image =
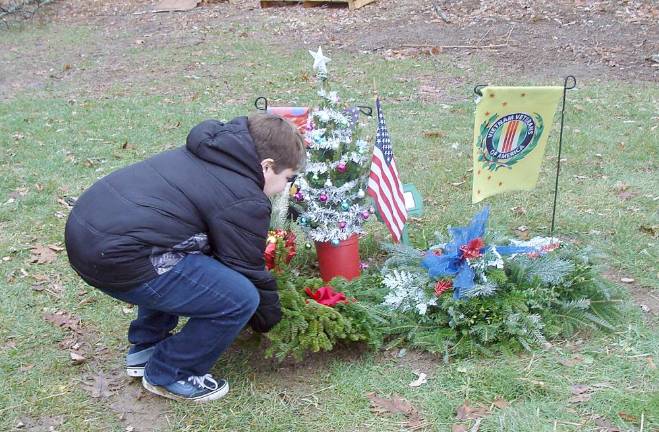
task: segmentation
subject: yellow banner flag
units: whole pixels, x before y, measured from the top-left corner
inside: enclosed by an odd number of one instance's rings
[[[544,155],[548,136],[552,126],[557,105],[562,95],[563,87],[554,86],[546,87],[502,87],[488,86],[481,90],[483,95],[476,106],[474,133],[472,202],[476,203],[487,197],[506,191],[517,190],[530,190],[534,188],[538,179],[541,162]]]

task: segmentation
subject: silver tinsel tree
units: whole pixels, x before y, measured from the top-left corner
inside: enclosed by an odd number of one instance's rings
[[[292,204],[299,212],[298,222],[313,241],[330,242],[335,245],[355,234],[362,233],[362,225],[372,214],[373,210],[367,202],[365,190],[369,171],[370,155],[370,145],[359,137],[360,125],[346,109],[341,106],[337,93],[329,89],[327,68],[326,64],[330,59],[324,57],[319,47],[318,52],[310,52],[314,58],[314,68],[317,73],[319,105],[312,113],[306,137],[308,142],[307,163],[304,173],[298,177],[294,185],[296,192],[291,196]]]

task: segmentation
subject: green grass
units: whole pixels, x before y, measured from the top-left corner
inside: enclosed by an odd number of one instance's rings
[[[127,425],[106,401],[91,398],[79,385],[80,377],[98,367],[106,371],[120,368],[126,347],[125,332],[132,315],[122,312],[122,305],[85,286],[70,269],[62,252],[53,264],[30,264],[30,247],[35,244],[61,244],[64,221],[56,212],[67,212],[57,198],[77,196],[99,177],[115,169],[184,142],[188,129],[208,117],[228,119],[251,111],[254,98],[266,94],[275,104],[290,105],[314,101],[314,84],[305,80],[312,62],[304,49],[297,50],[219,30],[208,33],[205,45],[188,49],[131,47],[122,61],[145,74],[130,80],[109,77],[99,92],[92,86],[95,77],[106,77],[103,62],[86,61],[76,80],[53,80],[46,88],[19,92],[12,99],[0,102],[0,260],[3,299],[0,310],[0,430],[10,430],[19,422],[65,416],[59,430],[124,430]],[[649,430],[659,428],[659,381],[647,358],[659,363],[659,337],[634,307],[628,306],[628,323],[611,335],[588,335],[584,344],[558,344],[548,352],[490,359],[466,359],[443,365],[440,358],[411,355],[399,359],[392,352],[314,356],[300,366],[271,367],[248,348],[232,349],[213,369],[229,379],[233,389],[224,401],[201,407],[165,402],[158,404],[168,418],[160,424],[170,430],[340,431],[355,430],[399,431],[403,417],[376,416],[369,411],[367,391],[387,396],[396,392],[412,402],[431,425],[428,430],[446,431],[455,422],[455,410],[465,400],[488,404],[498,395],[512,404],[507,408],[495,411],[481,422],[480,431],[597,431],[591,417],[601,416],[625,430]],[[640,225],[657,225],[658,89],[650,84],[584,81],[569,96],[557,218],[558,234],[592,248],[611,269],[622,272],[657,293],[657,240],[640,231]],[[473,123],[472,81],[443,89],[449,102],[421,102],[417,94],[423,76],[461,77],[450,57],[386,61],[374,55],[332,52],[330,67],[335,86],[344,100],[371,104],[374,81],[382,98],[403,181],[415,183],[426,200],[426,217],[411,226],[412,241],[421,246],[438,230],[468,221],[477,208],[470,204],[470,149]],[[491,229],[507,236],[519,225],[528,225],[534,234],[545,234],[549,227],[557,135],[554,129],[537,189],[500,195],[487,200],[492,207]],[[67,334],[43,320],[43,313],[66,309],[80,316],[99,344],[110,349],[104,362],[72,366],[67,352],[57,345]],[[11,30],[5,43],[25,49],[46,39],[67,54],[81,37],[101,37],[89,28],[52,26],[46,28]],[[60,281],[64,289],[59,297],[30,289],[38,273]],[[569,404],[572,384],[600,385],[587,403]],[[430,375],[429,383],[417,389],[408,387],[416,368]],[[557,362],[571,355],[573,349],[585,359],[571,368]],[[618,182],[626,184],[634,196],[622,201],[615,189]],[[495,67],[467,60],[477,70],[491,72]],[[425,138],[421,131],[442,131],[443,138]],[[518,217],[509,209],[521,206],[528,212]],[[528,77],[520,77],[523,84],[541,84]],[[12,194],[22,188],[30,189],[24,196]],[[146,424],[133,424],[138,431],[150,427]],[[369,239],[367,253],[376,254]],[[136,383],[123,391],[137,391]],[[85,297],[96,301],[80,305]],[[196,64],[202,51],[204,64]]]

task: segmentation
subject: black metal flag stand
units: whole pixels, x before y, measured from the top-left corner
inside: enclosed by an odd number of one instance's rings
[[[555,219],[558,191],[558,183],[559,179],[561,158],[565,111],[567,90],[575,88],[577,83],[575,76],[569,75],[564,79],[563,96],[561,115],[561,121],[559,137],[558,152],[556,167],[556,172],[554,194],[551,225],[550,232],[550,236],[553,236],[555,225]]]
[[[561,158],[564,123],[567,90],[574,89],[577,84],[576,78],[569,74],[564,80],[562,105],[561,114],[561,120],[559,136],[558,153],[556,168],[556,172],[552,213],[550,233],[550,236],[553,236],[555,225],[555,217],[557,204],[558,188],[558,183],[559,179]],[[474,93],[481,98],[483,95],[481,90],[488,86],[480,84],[474,87]]]

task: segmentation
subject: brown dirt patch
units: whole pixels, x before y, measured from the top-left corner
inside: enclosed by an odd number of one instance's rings
[[[119,418],[127,430],[132,430],[136,432],[146,432],[167,430],[169,423],[167,418],[170,413],[170,402],[163,398],[151,394],[142,387],[140,380],[134,379],[129,385],[114,395],[108,402],[109,405],[114,412],[118,414]]]
[[[620,280],[622,279],[630,277],[617,270],[608,270],[602,274],[605,278],[616,284],[624,286],[629,292],[635,303],[646,317],[648,317],[650,321],[655,321],[659,316],[659,291],[655,288],[643,286],[634,281],[635,282],[625,283]]]
[[[176,13],[150,13],[157,1],[117,0],[100,1],[61,0],[44,7],[24,25],[37,26],[43,23],[63,24],[69,28],[83,25],[92,34],[75,49],[63,51],[42,37],[28,48],[19,49],[0,43],[0,64],[6,73],[0,80],[1,95],[9,96],[20,90],[45,88],[51,82],[59,80],[76,84],[77,92],[101,94],[114,83],[147,84],[156,92],[168,89],[183,75],[193,75],[212,81],[221,66],[210,67],[202,65],[205,47],[223,45],[225,31],[246,40],[253,39],[284,50],[299,50],[322,44],[330,52],[375,52],[387,58],[432,56],[457,65],[464,64],[464,73],[444,79],[427,77],[421,84],[420,97],[431,102],[438,99],[433,89],[478,81],[506,83],[515,79],[560,83],[562,76],[572,73],[579,79],[615,79],[627,81],[656,81],[659,76],[659,64],[653,59],[659,52],[659,7],[650,0],[627,1],[545,0],[534,1],[520,0],[411,2],[406,0],[380,0],[355,11],[333,8],[304,8],[300,6],[260,9],[257,0],[238,2],[203,3],[192,11]],[[166,47],[198,52],[200,61],[196,64],[149,68],[135,51],[140,48],[155,49]],[[471,70],[481,63],[495,65],[484,72]],[[439,64],[437,76],[448,75]]]

